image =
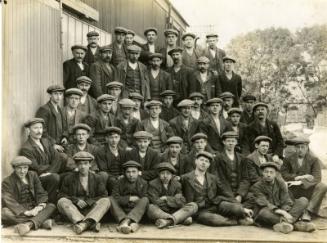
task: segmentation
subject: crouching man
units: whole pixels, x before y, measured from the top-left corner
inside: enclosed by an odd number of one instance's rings
[[[310,232],[315,230],[315,226],[312,222],[299,221],[299,219],[308,205],[308,199],[301,197],[292,201],[289,194],[286,183],[281,180],[276,180],[276,175],[279,170],[279,165],[273,162],[266,162],[260,165],[262,172],[262,178],[252,186],[250,190],[254,195],[256,204],[255,215],[255,220],[258,225],[266,226],[270,227],[273,226],[274,231],[285,233],[290,233],[293,229],[305,232]]]
[[[36,172],[29,171],[29,167],[33,162],[24,156],[18,156],[11,162],[14,172],[3,180],[2,185],[2,211],[1,215],[3,225],[16,225],[15,229],[20,236],[27,234],[32,229],[37,230],[39,227],[51,230],[53,222],[50,217],[56,209],[55,204],[47,203],[48,199],[47,193],[43,188]]]
[[[90,171],[91,163],[94,158],[90,153],[82,151],[75,154],[73,157],[77,166],[78,170],[77,172],[73,172],[70,176],[66,176],[63,181],[58,197],[60,198],[57,205],[59,212],[70,220],[73,224],[73,230],[76,234],[80,234],[90,228],[98,233],[100,229],[100,224],[99,222],[109,209],[110,207],[110,202],[106,188],[102,178],[98,175]]]
[[[146,181],[140,176],[141,169],[141,165],[134,161],[128,161],[123,164],[124,173],[124,177],[120,178],[115,185],[113,189],[111,200],[111,212],[114,217],[119,224],[117,227],[117,231],[126,234],[132,233],[137,231],[139,227],[139,223],[146,211],[148,207],[149,201],[147,197],[147,190],[148,186]]]
[[[176,171],[172,164],[167,162],[162,163],[158,164],[157,169],[159,173],[159,177],[153,180],[149,183],[148,196],[151,203],[149,206],[147,213],[148,217],[152,220],[155,221],[155,225],[160,229],[181,223],[188,225],[192,224],[192,218],[191,216],[197,212],[198,207],[196,203],[192,202],[186,204],[186,200],[182,194],[182,188],[180,183],[174,175]]]

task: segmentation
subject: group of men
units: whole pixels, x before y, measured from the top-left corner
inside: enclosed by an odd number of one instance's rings
[[[165,30],[167,47],[159,49],[156,43],[158,31],[154,28],[145,29],[144,34],[148,42],[140,47],[133,42],[134,32],[118,26],[115,30],[115,41],[110,45],[98,47],[99,34],[93,31],[87,34],[89,46],[76,45],[72,47],[73,59],[64,62],[64,86],[54,85],[48,87],[49,101],[37,110],[35,117],[24,123],[29,135],[19,152],[19,156],[12,160],[13,173],[2,181],[2,224],[13,225],[21,236],[38,227],[51,229],[56,215],[72,223],[74,232],[80,234],[87,230],[100,231],[100,219],[108,214],[118,222],[117,231],[126,234],[137,231],[141,220],[145,217],[160,229],[172,227],[178,224],[191,225],[194,219],[199,223],[212,226],[251,225],[270,227],[279,232],[288,233],[294,230],[311,232],[316,229],[310,218],[319,216],[319,209],[327,190],[327,186],[321,182],[320,161],[309,151],[309,139],[297,137],[285,142],[277,124],[268,119],[269,106],[250,94],[242,95],[242,78],[233,71],[235,60],[216,47],[218,36],[212,33],[207,36],[208,50],[199,50],[194,46],[195,34],[187,33],[182,36],[184,48],[176,47],[178,32],[172,29]],[[284,157],[285,143],[295,147],[295,151],[291,156]]]

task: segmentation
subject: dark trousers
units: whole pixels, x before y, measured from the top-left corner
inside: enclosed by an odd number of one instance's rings
[[[38,229],[45,220],[50,218],[53,213],[55,212],[56,208],[55,204],[48,203],[44,209],[37,214],[37,215],[33,217],[29,217],[24,215],[15,215],[13,211],[12,211],[8,208],[2,208],[2,212],[1,215],[2,219],[2,223],[9,226],[27,222],[29,221],[33,222],[35,229]]]
[[[60,178],[59,174],[55,173],[51,173],[50,175],[39,177],[40,180],[44,188],[48,193],[48,202],[56,204],[57,202],[57,195],[60,183]]]
[[[149,204],[149,201],[147,197],[144,197],[138,200],[133,208],[131,207],[121,207],[116,200],[112,197],[110,197],[111,205],[110,211],[118,223],[119,223],[124,219],[128,218],[137,223],[141,220],[147,209]]]
[[[271,210],[266,207],[265,207],[260,210],[255,218],[255,221],[260,224],[264,226],[272,226],[276,224],[281,222],[282,218],[282,216],[275,213]],[[301,198],[294,200],[294,202],[293,206],[288,212],[293,218],[294,223],[298,220],[303,213],[303,211],[307,208],[308,204],[308,200],[304,197],[301,197]]]

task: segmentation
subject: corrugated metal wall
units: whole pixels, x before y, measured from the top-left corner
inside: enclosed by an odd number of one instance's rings
[[[2,120],[3,124],[2,131],[2,175],[8,175],[11,169],[10,161],[16,154],[22,143],[26,138],[26,134],[23,128],[23,123],[28,119],[34,116],[37,108],[48,100],[46,89],[50,84],[62,83],[62,55],[60,45],[60,14],[58,2],[51,0],[15,0],[13,1],[8,1],[4,8],[4,62],[5,66],[4,70],[3,93],[3,109]]]

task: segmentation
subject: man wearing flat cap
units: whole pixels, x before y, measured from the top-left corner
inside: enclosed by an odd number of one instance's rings
[[[110,113],[111,112],[116,118],[120,113],[120,107],[119,102],[122,97],[122,93],[123,85],[121,82],[117,81],[113,81],[111,82],[106,84],[106,89],[108,94],[114,96],[115,98],[112,105]]]
[[[88,42],[86,55],[85,56],[84,61],[90,65],[95,62],[96,62],[99,57],[99,48],[100,50],[99,41],[99,33],[95,31],[91,31],[87,33],[87,42]]]
[[[176,92],[172,90],[166,90],[162,92],[161,91],[160,95],[162,103],[162,110],[160,114],[160,118],[167,122],[179,115],[180,113],[174,106],[174,99],[176,95]]]
[[[156,100],[149,101],[146,105],[149,111],[149,118],[142,120],[137,129],[139,131],[145,131],[153,135],[152,137],[151,146],[153,149],[160,153],[164,152],[164,151],[166,147],[166,142],[169,137],[173,135],[173,131],[169,125],[169,123],[161,119],[160,120],[160,116],[162,104],[161,102]]]
[[[112,96],[107,94],[103,94],[97,98],[98,107],[97,111],[93,114],[89,115],[85,118],[83,122],[90,126],[92,130],[91,134],[92,142],[93,143],[97,145],[104,144],[106,141],[105,136],[105,132],[106,128],[107,128],[114,125],[114,117],[110,112],[112,104],[115,98]]]
[[[118,232],[126,234],[132,233],[136,232],[139,228],[139,223],[143,217],[148,207],[149,201],[147,197],[148,183],[139,175],[142,170],[142,166],[135,161],[130,160],[123,164],[124,176],[120,178],[114,187],[112,195],[110,198],[111,202],[111,209],[110,211],[119,225],[116,228]]]
[[[203,56],[203,50],[199,49],[201,48],[196,47],[195,42],[196,38],[195,34],[191,33],[184,33],[182,37],[183,44],[184,50],[183,48],[182,59],[182,63],[186,66],[193,69],[196,69],[197,65],[197,61],[199,57]]]
[[[129,99],[131,99],[135,104],[135,106],[133,112],[133,117],[139,120],[139,121],[144,120],[144,119],[149,117],[149,116],[148,112],[144,109],[143,108],[144,97],[139,93],[133,92],[129,94]]]
[[[191,110],[191,114],[194,119],[199,120],[203,119],[208,116],[208,113],[204,110],[203,106],[204,102],[204,97],[202,93],[198,92],[192,92],[189,97],[189,99],[193,101],[194,104],[193,105]]]
[[[162,229],[171,226],[179,224],[190,225],[192,224],[192,215],[196,213],[198,208],[197,204],[194,202],[187,203],[182,193],[182,187],[178,179],[174,175],[176,172],[175,168],[169,162],[163,162],[157,165],[158,177],[155,179],[149,182],[148,195],[150,203],[149,207],[147,211],[147,215],[150,220],[154,221],[157,228]]]
[[[73,88],[77,87],[76,80],[77,78],[81,76],[89,76],[89,66],[84,60],[87,49],[85,46],[79,45],[75,45],[71,47],[73,58],[68,60],[63,63],[63,84],[66,89]]]
[[[237,225],[238,223],[243,224],[245,218],[249,218],[253,210],[246,209],[239,203],[236,200],[230,192],[225,190],[222,183],[217,177],[209,173],[208,169],[213,159],[213,155],[206,151],[197,153],[195,162],[196,166],[196,169],[186,174],[181,177],[183,192],[187,202],[193,202],[197,204],[198,208],[198,212],[193,216],[197,222],[205,225],[216,226],[226,226]]]
[[[66,217],[69,221],[73,223],[73,230],[77,235],[89,229],[98,232],[100,231],[100,224],[99,222],[109,209],[110,207],[110,200],[108,197],[108,193],[102,178],[97,174],[90,172],[91,162],[94,158],[94,156],[87,152],[82,151],[75,154],[73,157],[77,165],[78,171],[74,172],[70,175],[65,177],[62,183],[58,197],[60,198],[57,205],[59,212]]]
[[[123,27],[116,27],[114,30],[115,37],[114,41],[110,46],[112,49],[112,56],[111,63],[116,67],[122,62],[126,61],[127,57],[127,51],[126,47],[124,43],[125,37],[127,33],[127,29]]]
[[[218,84],[219,82],[221,88],[221,92],[230,92],[235,96],[234,99],[234,103],[235,107],[239,107],[239,100],[242,94],[242,80],[241,76],[235,73],[234,70],[234,65],[236,61],[236,60],[231,57],[225,56],[223,59],[224,70],[218,77]]]
[[[66,166],[67,162],[66,156],[61,156],[61,154],[55,150],[52,143],[49,139],[42,137],[44,125],[44,120],[40,118],[32,118],[25,123],[25,127],[27,128],[28,132],[28,137],[27,141],[23,144],[18,154],[26,157],[33,162],[29,167],[31,171],[35,171],[39,176],[42,185],[48,193],[49,202],[56,203],[57,199],[57,191],[59,186],[60,180],[60,175],[67,170]]]
[[[103,94],[107,93],[106,85],[111,82],[117,80],[118,80],[119,76],[118,72],[116,68],[113,64],[110,63],[112,58],[112,53],[113,51],[111,46],[107,45],[107,46],[100,47],[99,54],[100,58],[94,63],[91,65],[90,70],[90,77],[93,81],[93,85],[91,89],[92,93],[92,95],[96,98]]]
[[[195,92],[200,92],[204,97],[204,101],[206,101],[214,97],[217,97],[220,92],[220,87],[215,87],[215,85],[218,85],[217,78],[211,70],[209,70],[209,60],[206,56],[202,56],[197,59],[197,64],[196,69],[197,70],[192,73],[189,85],[189,91],[190,93]]]
[[[37,230],[38,228],[51,229],[54,221],[50,218],[56,209],[55,205],[51,203],[48,203],[48,197],[47,193],[43,188],[37,174],[33,171],[29,171],[32,161],[23,156],[16,156],[11,162],[14,171],[7,177],[3,179],[1,191],[2,195],[2,206],[1,213],[2,223],[7,226],[11,225],[15,225],[16,232],[21,236],[25,235],[32,229]]]
[[[185,99],[178,103],[177,107],[178,107],[180,111],[180,115],[179,115],[168,122],[173,131],[173,134],[182,138],[183,139],[183,143],[182,152],[184,154],[188,153],[191,149],[192,145],[191,139],[193,135],[197,133],[199,130],[199,121],[195,120],[191,115],[191,110],[194,102],[188,99]]]
[[[173,61],[171,56],[169,55],[169,51],[176,47],[177,45],[177,41],[179,36],[179,32],[177,30],[173,29],[166,29],[164,32],[166,42],[166,46],[165,47],[160,49],[160,53],[162,54],[163,58],[162,64],[162,68],[165,70],[168,68],[173,66]]]
[[[149,56],[149,66],[148,73],[150,90],[151,98],[153,99],[160,100],[160,93],[161,93],[166,90],[171,90],[173,87],[171,78],[170,74],[169,74],[161,69],[161,65],[163,57],[161,53],[151,53]]]
[[[126,47],[131,46],[129,45],[134,45],[135,43],[134,39],[135,37],[135,32],[132,30],[127,30],[127,31],[124,42]]]
[[[223,100],[223,109],[221,114],[225,120],[229,118],[228,111],[234,106],[235,108],[235,96],[230,92],[224,92],[220,94],[219,97],[220,98]]]
[[[144,36],[146,37],[147,43],[141,45],[142,51],[141,50],[140,61],[145,65],[149,65],[150,57],[151,54],[155,53],[159,53],[160,49],[157,44],[158,32],[158,30],[157,29],[153,27],[150,27],[144,30]]]
[[[218,39],[218,34],[212,33],[210,33],[206,35],[207,48],[204,50],[204,54],[210,61],[210,67],[209,65],[210,70],[212,70],[215,76],[219,76],[217,75],[223,73],[223,59],[226,55],[225,51],[217,47]]]
[[[254,119],[253,114],[253,106],[256,101],[256,97],[255,96],[250,94],[247,94],[243,96],[242,101],[242,107],[243,111],[241,117],[241,122],[242,122],[246,124],[250,124],[253,120]]]
[[[306,232],[311,232],[315,230],[315,225],[309,221],[305,222],[300,219],[304,211],[308,204],[308,200],[304,197],[292,200],[288,191],[287,184],[282,180],[278,180],[276,177],[280,167],[275,162],[266,162],[260,165],[263,177],[251,187],[250,193],[254,195],[255,200],[254,205],[254,217],[257,225],[269,227],[273,227],[274,231],[286,234],[294,230]]]
[[[130,93],[135,92],[139,93],[143,96],[145,100],[149,100],[151,96],[150,95],[149,79],[147,70],[146,66],[139,61],[141,49],[138,45],[132,45],[127,47],[128,54],[127,59],[119,64],[117,68],[119,72],[119,81],[123,82],[124,88],[123,93],[123,97],[126,98],[128,97]]]
[[[89,77],[85,76],[80,76],[82,77],[77,78],[76,83],[77,81],[77,88],[81,90],[83,94],[81,97],[80,102],[78,106],[78,109],[84,112],[89,115],[95,113],[97,107],[97,103],[95,99],[89,95],[89,91],[92,85],[92,81]]]
[[[309,204],[307,210],[311,216],[315,216],[319,215],[319,210],[321,206],[322,201],[326,195],[327,189],[326,184],[322,182],[322,178],[321,161],[310,151],[309,146],[310,141],[308,138],[300,137],[296,137],[296,138],[286,141],[286,143],[295,146],[295,152],[286,157],[283,164],[281,169],[281,173],[284,179],[288,183],[290,192],[293,198],[305,197],[309,200]],[[310,219],[310,215],[306,214],[306,219]]]

